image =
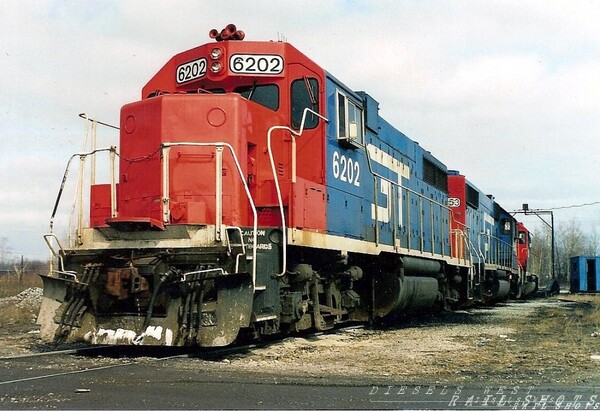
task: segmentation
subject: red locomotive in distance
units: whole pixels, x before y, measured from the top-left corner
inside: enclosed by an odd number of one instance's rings
[[[57,260],[57,268],[44,278],[44,297],[40,315],[42,338],[51,341],[85,341],[96,344],[125,344],[223,346],[242,339],[332,328],[346,322],[388,320],[417,311],[453,307],[478,301],[488,303],[531,292],[534,281],[526,275],[526,247],[518,240],[525,229],[496,203],[380,116],[378,102],[367,93],[352,90],[287,42],[242,41],[246,35],[231,24],[221,31],[211,30],[210,37],[217,40],[180,53],[171,58],[142,89],[141,99],[121,107],[119,146],[76,154],[82,161],[107,151],[112,162],[109,182],[90,185],[89,222],[80,200],[74,237],[65,245],[52,232],[45,237]]]

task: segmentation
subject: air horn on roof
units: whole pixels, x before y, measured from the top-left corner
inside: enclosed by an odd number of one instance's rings
[[[210,38],[214,39],[218,42],[222,41],[235,40],[243,40],[245,36],[245,32],[238,30],[234,24],[229,24],[222,30],[220,32],[216,29],[210,30],[209,34]]]

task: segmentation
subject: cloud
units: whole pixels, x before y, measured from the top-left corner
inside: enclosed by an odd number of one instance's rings
[[[1,212],[14,212],[10,218],[0,216],[0,229],[16,220],[28,239],[30,230],[44,232],[47,223],[41,216],[49,214],[68,157],[81,149],[85,123],[76,116],[80,113],[117,125],[121,105],[140,98],[141,88],[172,55],[208,41],[207,30],[233,23],[246,32],[248,40],[276,40],[283,37],[350,87],[366,91],[380,102],[380,114],[451,167],[460,170],[485,191],[492,193],[509,210],[529,200],[532,207],[548,207],[598,200],[595,180],[600,123],[600,3],[583,1],[512,0],[494,1],[319,1],[287,2],[260,0],[251,4],[238,0],[216,3],[212,1],[118,1],[86,2],[46,0],[38,1],[0,2],[3,23],[0,27],[0,182],[10,194]],[[99,128],[102,146],[114,143],[116,132]],[[595,210],[580,209],[581,216],[594,216]]]

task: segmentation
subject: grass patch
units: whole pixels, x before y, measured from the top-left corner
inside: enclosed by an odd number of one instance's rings
[[[2,312],[0,314],[0,324],[5,325],[30,325],[35,317],[37,313],[33,310],[28,308],[22,308],[15,305],[10,305],[2,308]]]
[[[546,300],[549,304],[537,308],[529,315],[503,319],[495,319],[491,316],[491,322],[505,326],[514,330],[503,337],[493,333],[457,339],[472,348],[454,355],[453,362],[460,368],[459,375],[467,381],[475,374],[480,380],[502,382],[517,385],[527,384],[536,385],[550,384],[565,385],[598,383],[598,363],[589,357],[600,354],[600,307],[600,295],[561,295],[560,297]]]
[[[581,303],[575,310],[575,314],[581,324],[586,327],[591,327],[596,328],[592,331],[600,332],[600,294],[571,294],[563,298],[559,298],[563,301],[571,301]]]
[[[42,280],[37,274],[31,273],[25,273],[20,280],[16,274],[10,274],[0,275],[0,298],[8,297],[16,295],[22,291],[34,287],[42,287]]]

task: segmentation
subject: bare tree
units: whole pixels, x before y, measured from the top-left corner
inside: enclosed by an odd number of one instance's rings
[[[23,256],[21,256],[20,262],[16,261],[13,263],[13,267],[18,279],[18,283],[22,283],[23,275],[27,267],[27,265],[25,261]]]
[[[542,285],[545,284],[547,280],[551,278],[552,274],[552,257],[551,259],[552,247],[551,243],[552,239],[552,232],[547,226],[543,226],[540,228],[536,228],[532,233],[532,241],[530,251],[529,272],[536,274],[540,277]]]
[[[585,254],[589,256],[594,256],[598,255],[598,251],[600,242],[600,234],[599,234],[596,226],[594,225],[591,230],[587,237],[588,240],[586,245]]]
[[[571,257],[585,255],[588,248],[589,241],[586,235],[582,230],[578,221],[574,219],[572,219],[564,224],[560,224],[556,232],[557,260],[557,267],[558,278],[562,285],[569,282],[569,262]]]

